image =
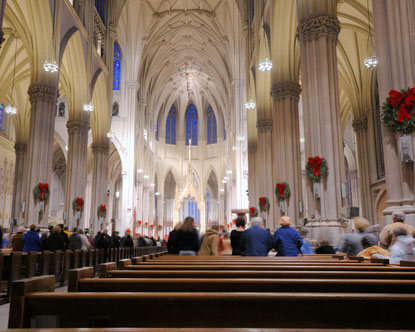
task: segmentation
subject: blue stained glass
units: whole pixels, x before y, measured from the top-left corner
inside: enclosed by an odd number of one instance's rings
[[[167,118],[166,125],[166,144],[176,144],[176,119],[177,113],[175,108],[173,104],[170,110]]]
[[[209,106],[208,110],[207,119],[207,123],[208,129],[207,127],[208,135],[208,144],[213,144],[217,143],[217,133],[216,118],[213,110],[211,106]]]
[[[121,70],[121,50],[118,44],[114,42],[114,49],[113,68],[113,90],[120,90]]]
[[[0,105],[0,130],[3,130],[3,116],[4,108],[4,104],[3,101]]]
[[[186,112],[186,145],[188,145],[190,138],[192,141],[192,145],[197,145],[198,130],[198,116],[196,107],[192,104],[190,104],[187,109]]]
[[[192,198],[188,198],[190,199],[187,199],[187,204],[186,203],[186,201],[182,209],[184,218],[188,216],[193,217],[196,222],[200,222],[200,211],[197,205],[196,200],[195,202]],[[186,212],[186,205],[187,205],[187,215]]]
[[[101,19],[104,24],[105,22],[105,0],[95,0],[95,6]]]
[[[157,119],[156,128],[155,138],[158,142],[159,138],[159,115]]]

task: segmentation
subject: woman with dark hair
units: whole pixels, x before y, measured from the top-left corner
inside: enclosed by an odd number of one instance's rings
[[[235,220],[236,228],[237,229],[232,230],[230,237],[231,244],[232,248],[232,255],[241,255],[241,237],[245,229],[246,222],[244,218],[243,217],[239,217]]]
[[[179,251],[179,255],[190,255],[195,256],[198,251],[200,247],[199,236],[197,231],[194,226],[194,219],[191,217],[186,217],[184,221],[182,226],[178,232]]]

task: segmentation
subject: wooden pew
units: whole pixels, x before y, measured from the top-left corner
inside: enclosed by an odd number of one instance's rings
[[[413,328],[413,308],[415,304],[415,294],[388,294],[366,293],[362,294],[340,293],[221,293],[214,292],[210,293],[197,292],[187,293],[86,293],[19,292],[20,301],[12,304],[12,310],[10,311],[9,328],[25,328],[30,326],[32,317],[47,315],[57,316],[60,328],[89,327],[196,327],[214,328],[221,327],[246,328],[271,328],[277,326],[283,328],[366,328],[409,329]]]

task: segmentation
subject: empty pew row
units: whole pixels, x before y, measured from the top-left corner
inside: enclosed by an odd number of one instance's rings
[[[52,276],[42,276],[14,282],[12,288],[12,299],[9,320],[9,328],[26,328],[31,326],[32,322],[45,316],[55,318],[56,327],[70,328],[91,327],[193,327],[216,328],[220,327],[247,328],[270,328],[278,326],[280,328],[335,328],[406,329],[413,328],[412,310],[415,303],[415,294],[358,293],[319,293],[302,292],[290,293],[274,292],[270,293],[222,292],[138,292],[134,293],[106,292],[93,292],[57,293],[53,292],[54,280]]]

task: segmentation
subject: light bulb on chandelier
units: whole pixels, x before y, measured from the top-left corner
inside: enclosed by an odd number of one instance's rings
[[[256,107],[256,103],[254,101],[250,100],[249,101],[245,103],[245,109],[250,110],[250,109],[254,109]]]
[[[244,141],[245,139],[245,137],[243,136],[236,136],[236,140],[239,141]]]
[[[7,114],[13,115],[17,114],[17,108],[11,105],[7,105],[9,106],[6,106],[5,111]]]
[[[116,135],[113,134],[115,133],[109,132],[107,133],[107,137],[111,139],[112,138]]]
[[[369,54],[373,54],[373,55],[366,57],[363,62],[364,62],[364,66],[369,69],[375,69],[377,65],[377,59],[373,50],[375,49],[374,45],[371,32],[370,15],[371,17],[370,13],[369,0],[367,0],[367,18],[368,30],[367,49]]]
[[[263,72],[269,71],[271,70],[273,65],[271,61],[267,58],[265,60],[261,60],[258,64],[258,69],[261,71],[265,71]]]
[[[51,39],[48,52],[48,55],[43,65],[43,69],[48,73],[52,74],[57,72],[59,68],[57,63],[55,59],[56,50],[55,43],[55,30],[54,32],[55,27],[53,26],[52,36]],[[54,26],[55,19],[56,7],[53,16],[53,24]]]
[[[91,112],[94,110],[94,107],[92,103],[87,103],[83,105],[83,110],[90,113]]]
[[[364,59],[364,64],[366,68],[372,69],[376,68],[377,64],[377,60],[376,56],[371,56]]]
[[[239,147],[234,145],[232,148],[233,151],[239,151]]]
[[[50,73],[54,73],[58,71],[58,65],[55,60],[48,60],[48,59],[44,62],[43,67],[45,71]]]

